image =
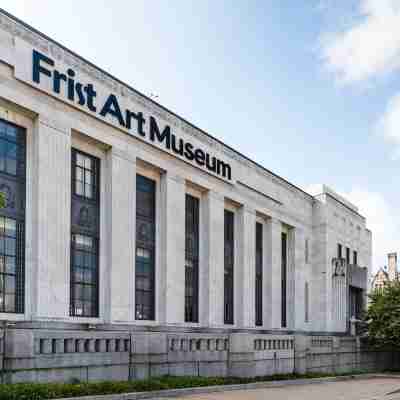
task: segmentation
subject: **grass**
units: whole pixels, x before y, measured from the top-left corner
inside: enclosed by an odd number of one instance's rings
[[[92,395],[98,395],[117,394],[133,392],[143,392],[173,389],[199,387],[225,385],[241,384],[279,380],[313,378],[352,375],[366,372],[364,371],[354,371],[350,373],[336,374],[331,374],[315,373],[303,375],[291,374],[249,378],[227,377],[211,378],[213,377],[179,377],[167,376],[142,380],[117,382],[77,383],[41,383],[0,384],[0,400],[38,400],[59,399],[69,397],[76,397]]]

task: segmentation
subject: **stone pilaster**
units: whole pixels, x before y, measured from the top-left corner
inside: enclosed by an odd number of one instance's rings
[[[264,281],[266,297],[265,306],[263,311],[264,315],[264,324],[271,329],[279,329],[281,326],[281,241],[282,225],[280,221],[274,218],[272,218],[267,221],[266,228],[266,247],[264,275],[265,277]]]
[[[237,214],[238,216],[238,253],[237,262],[235,262],[235,278],[237,290],[237,296],[235,296],[235,315],[237,315],[237,323],[239,327],[255,327],[255,237],[256,217],[255,210],[243,205]]]
[[[162,198],[160,211],[162,218],[161,227],[162,231],[161,236],[162,243],[161,258],[161,268],[165,270],[163,276],[164,282],[160,284],[162,288],[160,291],[161,301],[163,304],[163,311],[164,323],[184,323],[185,285],[185,184],[184,179],[176,175],[169,173],[165,173],[161,179],[161,194]]]
[[[69,316],[70,254],[70,211],[71,189],[71,133],[69,129],[63,126],[56,126],[40,117],[35,122],[33,161],[33,183],[34,181],[32,210],[33,216],[33,224],[32,245],[33,249],[32,294],[33,299],[32,306],[33,318],[46,318],[61,319]]]
[[[215,192],[209,191],[205,197],[203,210],[204,219],[203,227],[204,247],[203,256],[204,262],[200,267],[200,280],[206,296],[199,301],[204,301],[204,305],[201,309],[200,321],[203,325],[218,326],[223,326],[224,272],[224,198]]]
[[[289,315],[291,315],[289,327],[291,328],[302,329],[305,323],[305,285],[307,278],[307,271],[305,265],[305,238],[304,231],[300,228],[296,227],[291,230],[289,234],[292,250],[293,248],[293,253],[290,252],[290,266],[291,273],[289,279],[290,284],[289,309]]]
[[[110,240],[108,244],[109,248],[109,267],[105,272],[108,276],[104,283],[109,286],[108,297],[108,320],[118,322],[129,322],[135,320],[135,242],[136,200],[136,162],[135,158],[127,154],[111,149],[107,155],[108,184],[107,189],[109,209],[107,217]]]

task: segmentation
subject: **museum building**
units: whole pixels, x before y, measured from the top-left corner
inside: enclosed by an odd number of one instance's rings
[[[63,357],[70,353],[106,354],[118,352],[130,356],[128,376],[147,375],[137,366],[132,374],[132,353],[151,354],[154,348],[166,346],[168,350],[229,351],[249,340],[261,340],[265,350],[291,351],[296,335],[335,335],[349,333],[351,317],[358,318],[365,305],[368,272],[371,266],[371,233],[357,207],[322,184],[311,194],[280,177],[6,12],[0,10],[0,190],[5,196],[5,207],[0,209],[0,320],[10,342],[9,369],[16,380],[49,380],[81,373],[82,361],[70,361],[74,368],[49,365],[48,355]],[[29,368],[12,365],[13,356],[29,360]],[[215,374],[226,374],[223,359],[216,361]],[[125,376],[121,368],[113,366],[111,376]],[[166,367],[160,360],[157,369]]]

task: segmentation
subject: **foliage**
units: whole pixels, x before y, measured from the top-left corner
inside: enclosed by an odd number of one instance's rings
[[[5,194],[2,192],[0,192],[0,209],[5,208],[6,206],[6,201]]]
[[[368,327],[368,336],[370,343],[376,347],[398,347],[400,344],[400,282],[393,282],[383,288],[384,289],[375,290],[369,295],[370,299],[369,307],[366,315],[366,319]]]
[[[154,391],[171,389],[240,384],[277,380],[305,378],[312,378],[334,376],[334,374],[313,373],[305,375],[290,374],[269,376],[265,377],[244,378],[230,377],[179,377],[167,376],[142,380],[118,382],[78,383],[51,383],[45,384],[31,383],[9,384],[0,384],[0,400],[44,400],[93,395],[121,394],[121,393]],[[355,373],[355,370],[351,373],[341,375],[350,375]]]

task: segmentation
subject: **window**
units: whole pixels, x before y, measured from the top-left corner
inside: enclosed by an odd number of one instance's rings
[[[97,316],[97,283],[98,279],[97,256],[97,247],[95,238],[88,236],[76,234],[72,234],[72,274],[72,291],[71,295],[73,307],[72,308],[72,315],[79,316],[93,317]]]
[[[309,321],[309,286],[308,282],[305,282],[305,291],[304,295],[305,301],[305,322],[308,323]]]
[[[346,262],[349,266],[350,262],[350,248],[346,247]]]
[[[358,265],[358,255],[357,251],[353,251],[353,263],[354,265]]]
[[[25,284],[25,161],[26,139],[24,130],[0,119],[0,191],[5,195],[5,207],[0,210],[0,312],[15,313],[23,313],[25,300],[24,288]]]
[[[281,327],[287,327],[287,309],[286,311],[287,305],[287,234],[282,231],[281,238],[281,256],[282,260],[281,265]]]
[[[190,195],[186,195],[185,235],[185,322],[198,322],[198,300],[199,250],[199,199]]]
[[[354,317],[359,320],[362,316],[363,306],[363,290],[358,288],[351,286],[349,288],[349,295],[350,299],[349,306],[349,316],[350,318]]]
[[[155,314],[154,307],[155,301],[155,231],[156,227],[155,214],[155,191],[156,185],[154,181],[138,174],[136,180],[136,257],[135,280],[135,318],[138,320],[155,320]]]
[[[256,326],[262,326],[263,322],[263,288],[262,290],[263,282],[263,225],[260,223],[256,223],[256,250],[255,248],[256,256],[256,263],[255,286],[255,322]]]
[[[309,238],[305,239],[305,263],[308,264],[309,262],[309,239],[307,239]]]
[[[343,245],[339,244],[337,246],[337,256],[338,258],[342,258],[342,246]]]
[[[224,285],[224,324],[234,324],[234,312],[233,308],[234,304],[234,213],[228,210],[225,210],[224,217]]]
[[[84,197],[88,199],[92,199],[96,194],[96,169],[94,165],[96,161],[93,157],[86,156],[82,153],[76,152],[75,177],[75,194]]]
[[[71,223],[71,256],[70,315],[80,317],[98,317],[99,313],[98,307],[99,301],[98,285],[99,277],[99,216],[100,196],[99,192],[100,176],[100,159],[74,149],[72,149],[72,176]]]

